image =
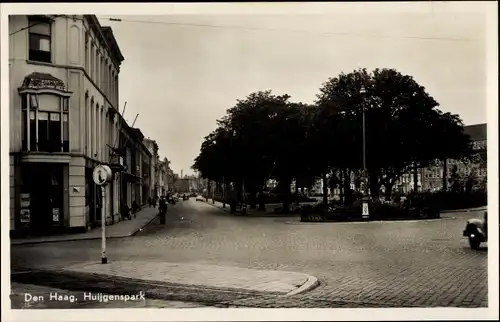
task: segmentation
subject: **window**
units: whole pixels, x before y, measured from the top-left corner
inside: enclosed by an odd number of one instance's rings
[[[22,95],[23,104],[22,113],[22,147],[23,151],[58,152],[69,152],[69,132],[67,106],[68,99],[62,99],[57,98],[57,102],[65,102],[58,107],[58,111],[54,111],[54,106],[44,107],[53,111],[44,110],[43,104],[39,109],[35,109],[32,104],[26,104],[28,101],[27,95]],[[29,95],[32,97],[37,95]],[[29,112],[29,121],[28,119]]]
[[[95,62],[94,49],[94,45],[92,42],[90,48],[90,73],[89,73],[91,78],[95,77],[94,76],[94,66]]]
[[[63,113],[62,127],[63,131],[62,130],[63,139],[62,137],[63,147],[63,151],[65,152],[69,152],[69,130],[68,115],[67,113]]]
[[[29,60],[51,63],[51,23],[47,20],[31,18],[29,21]]]
[[[112,103],[112,89],[111,91],[112,85],[112,70],[111,65],[108,65],[107,83],[107,87],[106,85],[108,98]]]
[[[85,38],[84,36],[85,46],[85,59],[84,63],[85,70],[88,74],[89,56],[89,49],[88,45],[89,41],[89,36],[88,32],[85,32]]]
[[[49,142],[49,113],[47,112],[38,112],[38,150],[41,151],[50,151]]]
[[[119,86],[118,79],[118,75],[116,75],[115,78],[114,85],[115,101],[115,106],[118,107],[119,103],[119,95],[118,84]]]
[[[29,126],[30,134],[30,138],[29,136],[30,141],[29,146],[31,151],[37,151],[37,137],[36,132],[37,134],[36,121],[36,114],[35,116],[36,111],[31,111],[29,112],[30,116],[30,122]]]
[[[28,150],[27,145],[28,147],[28,125],[29,123],[28,118],[28,114],[29,112],[27,108],[27,98],[25,95],[21,96],[22,106],[22,115],[21,119],[22,127],[22,148],[23,152]]]
[[[100,59],[100,76],[99,87],[101,90],[102,92],[104,89],[104,84],[105,80],[104,75],[105,69],[104,62],[104,58],[101,54]]]

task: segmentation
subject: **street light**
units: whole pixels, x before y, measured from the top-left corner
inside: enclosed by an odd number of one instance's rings
[[[223,208],[226,208],[225,195],[225,178],[223,175],[222,182],[222,194]]]
[[[362,217],[368,219],[369,217],[369,196],[368,181],[366,161],[366,127],[365,104],[365,95],[367,92],[364,86],[362,84],[360,91],[362,98],[362,143],[363,171],[363,175],[364,189],[363,200]]]

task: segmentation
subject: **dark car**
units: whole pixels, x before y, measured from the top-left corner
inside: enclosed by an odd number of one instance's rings
[[[468,220],[465,228],[463,232],[463,236],[468,238],[471,249],[478,249],[481,243],[487,242],[487,212],[485,212],[483,218],[473,218]]]

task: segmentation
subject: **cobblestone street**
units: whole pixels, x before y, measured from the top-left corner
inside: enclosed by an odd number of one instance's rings
[[[169,207],[167,225],[161,226],[158,218],[134,237],[109,240],[107,252],[109,261],[139,261],[188,263],[298,272],[313,275],[319,279],[320,285],[312,291],[286,299],[277,304],[273,301],[250,297],[238,300],[234,305],[267,307],[278,306],[284,307],[297,305],[306,307],[310,301],[318,303],[322,300],[341,301],[355,306],[442,306],[487,307],[487,250],[471,251],[461,233],[467,218],[482,216],[480,212],[444,214],[443,219],[430,221],[302,224],[297,217],[264,217],[258,218],[235,216],[209,205],[192,199]],[[12,246],[11,255],[13,270],[49,266],[66,266],[79,263],[100,260],[100,240],[95,240]]]

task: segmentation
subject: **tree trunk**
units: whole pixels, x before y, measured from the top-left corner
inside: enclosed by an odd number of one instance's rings
[[[291,180],[288,178],[285,179],[281,181],[283,183],[281,187],[283,199],[282,205],[283,203],[282,211],[285,212],[289,212],[290,210],[290,190]]]
[[[259,205],[258,210],[261,211],[265,211],[266,207],[265,206],[265,202],[264,189],[262,184],[259,188],[259,194],[258,203]]]
[[[418,192],[418,167],[416,161],[414,164],[413,178],[414,184],[413,190],[416,192]]]
[[[375,198],[378,198],[380,195],[380,190],[381,184],[378,180],[378,173],[375,174],[371,173],[373,174],[369,174],[369,183],[370,195]]]
[[[323,204],[326,205],[328,204],[328,188],[327,175],[325,171],[322,175],[323,187]]]
[[[299,181],[297,178],[295,181],[295,197],[296,205],[299,206],[299,187],[298,189],[299,185]]]
[[[344,198],[343,179],[344,178],[343,174],[343,170],[342,168],[339,172],[339,198],[342,204],[344,204]]]
[[[448,189],[448,176],[447,178],[448,171],[448,167],[447,160],[445,157],[443,160],[443,178],[442,185],[443,191],[447,191]]]
[[[249,196],[249,204],[251,209],[257,209],[256,193],[255,192],[251,192]]]
[[[351,192],[350,185],[351,179],[349,173],[350,175],[350,171],[348,169],[344,169],[346,170],[343,170],[343,180],[342,184],[344,189],[344,196],[345,204],[350,205],[351,203]]]
[[[385,193],[384,193],[386,202],[391,200],[393,186],[394,184],[393,182],[389,182],[384,184],[385,189]]]

